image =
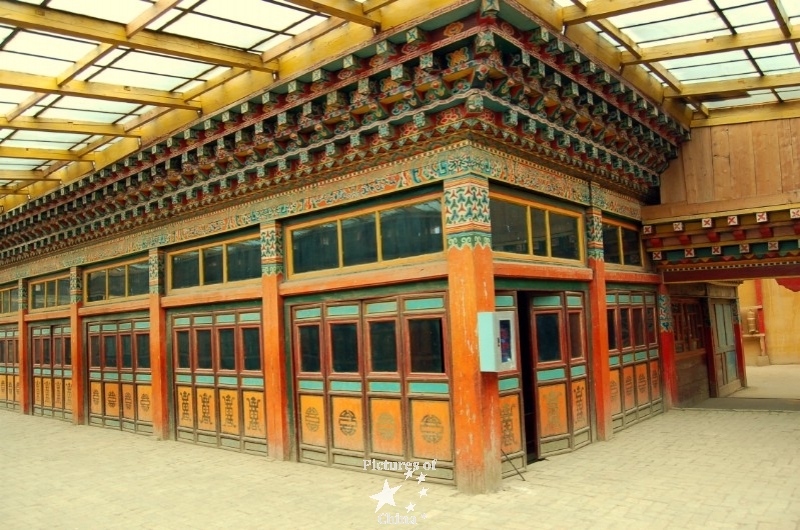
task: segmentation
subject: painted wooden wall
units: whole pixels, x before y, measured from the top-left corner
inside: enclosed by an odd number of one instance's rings
[[[800,118],[698,128],[692,130],[692,139],[681,146],[678,159],[672,161],[661,178],[661,204],[644,208],[643,217],[650,220],[796,203],[800,202]]]
[[[758,331],[766,332],[766,350],[771,364],[800,364],[800,352],[797,347],[798,337],[798,331],[800,327],[800,294],[780,285],[773,279],[762,280],[764,328]],[[738,289],[742,311],[744,346],[747,365],[756,365],[756,360],[761,350],[758,339],[749,337],[746,323],[747,311],[758,304],[755,292],[755,280],[746,280]]]

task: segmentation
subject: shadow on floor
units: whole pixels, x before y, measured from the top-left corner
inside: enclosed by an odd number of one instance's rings
[[[747,375],[748,387],[737,391],[730,396],[722,398],[709,398],[691,408],[729,410],[800,411],[800,364],[792,365],[769,365],[760,367],[752,366],[747,366]]]

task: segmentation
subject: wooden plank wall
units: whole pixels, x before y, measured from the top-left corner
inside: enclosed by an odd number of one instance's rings
[[[672,162],[661,178],[661,205],[646,207],[643,212],[644,218],[652,220],[669,217],[740,210],[800,202],[800,118],[698,128],[692,130],[692,139],[681,146],[678,158]]]

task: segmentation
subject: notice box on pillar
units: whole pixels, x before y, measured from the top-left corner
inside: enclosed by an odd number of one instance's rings
[[[482,372],[500,372],[517,369],[516,330],[516,317],[513,311],[502,311],[500,312],[478,312],[478,326],[480,357],[480,368]]]

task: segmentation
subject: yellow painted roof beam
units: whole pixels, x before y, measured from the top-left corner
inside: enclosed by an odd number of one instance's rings
[[[91,122],[83,122],[67,120],[29,117],[19,117],[11,121],[4,117],[0,117],[0,129],[5,128],[16,130],[45,132],[54,133],[68,133],[94,135],[138,137],[137,133],[131,131],[120,125]]]

